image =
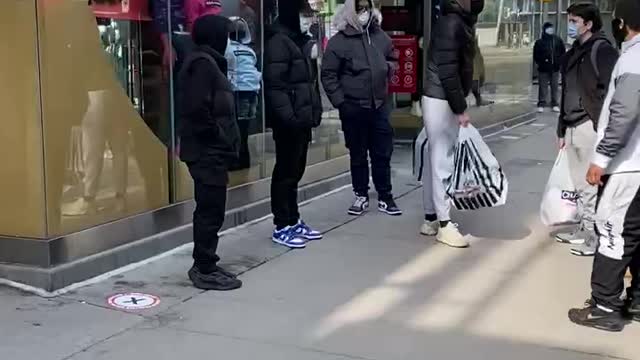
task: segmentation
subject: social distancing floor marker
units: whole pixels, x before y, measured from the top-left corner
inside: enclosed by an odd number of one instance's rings
[[[107,302],[109,306],[119,309],[128,310],[140,310],[152,308],[160,304],[160,298],[154,295],[139,293],[121,293],[123,294],[118,294],[108,297]]]

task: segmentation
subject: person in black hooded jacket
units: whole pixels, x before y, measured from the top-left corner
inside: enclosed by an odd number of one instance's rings
[[[533,54],[534,60],[538,68],[539,92],[538,111],[543,112],[548,103],[549,89],[551,89],[551,106],[554,112],[559,112],[558,94],[561,62],[566,50],[564,43],[560,37],[555,34],[555,30],[552,24],[547,22],[543,26],[543,33],[540,39],[535,42]]]
[[[236,277],[217,266],[219,258],[216,254],[218,243],[218,233],[224,223],[228,175],[228,165],[238,157],[240,145],[240,136],[235,117],[234,93],[232,86],[226,77],[227,71],[227,63],[224,55],[227,45],[230,23],[226,18],[214,15],[207,15],[198,19],[195,23],[192,35],[196,48],[187,58],[179,74],[180,133],[181,145],[180,158],[187,164],[194,182],[196,208],[193,217],[194,248],[193,252],[194,264],[187,274],[197,288],[208,290],[231,290],[241,287],[242,283]]]
[[[297,199],[298,184],[305,172],[308,149],[311,138],[311,130],[319,125],[322,117],[322,108],[317,79],[317,70],[311,58],[314,43],[308,35],[302,33],[300,23],[300,15],[303,9],[301,0],[278,7],[278,17],[275,24],[267,28],[265,32],[264,63],[263,70],[267,123],[272,128],[276,151],[276,161],[272,176],[271,191],[271,205],[274,218],[275,230],[272,237],[273,242],[292,248],[304,248],[308,240],[316,240],[322,238],[321,234],[308,226],[301,220]],[[266,10],[265,15],[271,14]]]
[[[428,139],[429,165],[423,167],[423,182],[425,221],[421,229],[421,233],[428,236],[435,236],[438,241],[453,247],[467,247],[468,243],[450,220],[450,206],[443,182],[452,174],[454,166],[453,152],[458,136],[460,126],[468,126],[470,119],[467,113],[467,103],[466,98],[472,88],[475,32],[475,23],[484,6],[484,0],[444,0],[441,4],[441,15],[435,25],[432,36],[422,108],[424,124]]]

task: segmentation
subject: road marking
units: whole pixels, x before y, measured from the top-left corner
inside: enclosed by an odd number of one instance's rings
[[[142,310],[151,308],[156,306],[160,304],[160,298],[154,295],[139,293],[123,293],[110,296],[107,300],[108,305],[115,308],[119,309],[128,310]]]

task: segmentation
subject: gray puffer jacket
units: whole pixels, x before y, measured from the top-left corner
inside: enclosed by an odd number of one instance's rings
[[[392,62],[396,61],[391,39],[380,27],[382,19],[380,12],[374,8],[370,23],[364,27],[358,23],[354,0],[347,0],[342,9],[338,11],[334,19],[334,23],[339,32],[330,39],[323,58],[321,77],[324,88],[333,106],[339,108],[346,102],[365,108],[379,108],[385,104],[388,96],[388,81]]]

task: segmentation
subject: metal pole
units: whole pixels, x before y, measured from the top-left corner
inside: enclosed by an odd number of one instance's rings
[[[499,4],[498,13],[497,23],[496,34],[496,46],[499,46],[500,35],[502,22],[503,15],[504,1],[505,0],[500,0]],[[507,38],[507,42],[508,44],[508,40]]]

